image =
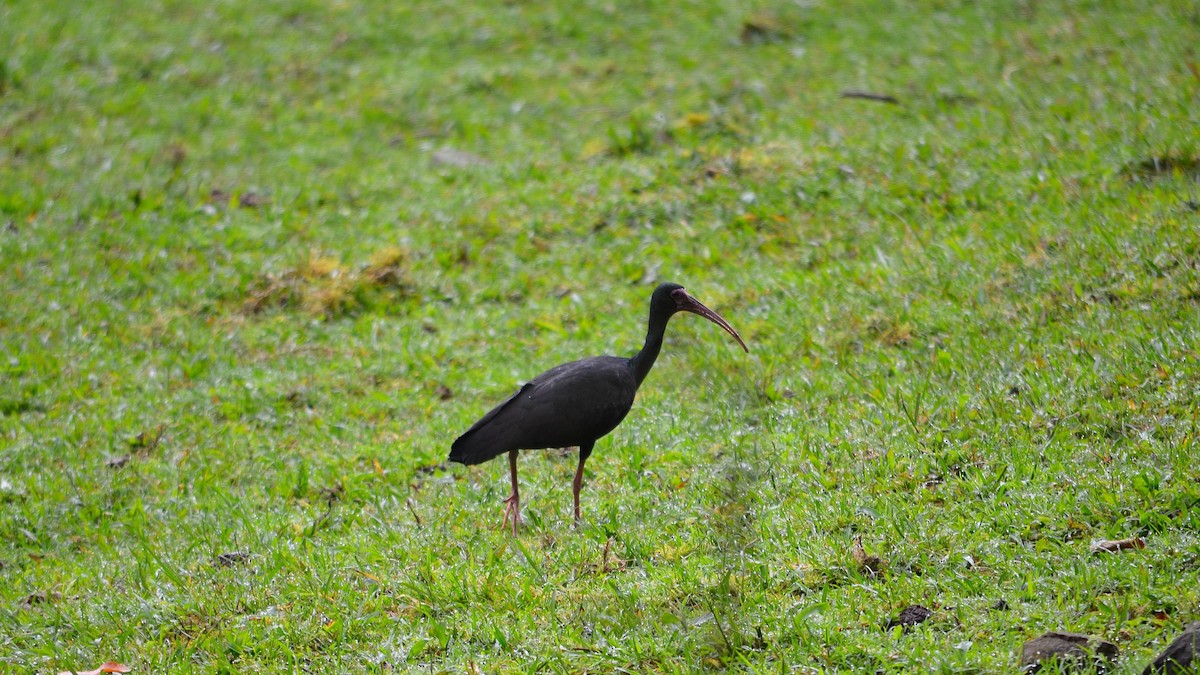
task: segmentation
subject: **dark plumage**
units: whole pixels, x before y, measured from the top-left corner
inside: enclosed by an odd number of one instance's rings
[[[453,443],[448,460],[469,465],[482,463],[508,452],[512,493],[506,501],[505,522],[512,516],[514,534],[520,517],[516,461],[520,449],[534,449],[580,447],[578,466],[573,482],[574,516],[577,523],[580,517],[579,499],[584,465],[596,441],[614,429],[631,409],[637,390],[653,365],[662,346],[666,325],[671,316],[681,311],[699,314],[725,329],[749,352],[737,332],[722,318],[690,295],[678,284],[664,283],[657,287],[651,298],[648,330],[643,348],[633,357],[598,356],[564,364],[540,374],[485,415]]]

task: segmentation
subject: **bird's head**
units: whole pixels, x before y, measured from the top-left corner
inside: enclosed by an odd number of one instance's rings
[[[673,283],[663,283],[657,287],[652,297],[651,306],[652,315],[661,312],[669,316],[677,312],[683,311],[697,314],[718,325],[735,338],[739,344],[748,353],[748,348],[740,336],[727,321],[714,311],[710,309],[688,293],[681,285]]]

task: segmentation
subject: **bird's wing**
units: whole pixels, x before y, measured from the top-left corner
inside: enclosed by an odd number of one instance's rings
[[[533,387],[519,396],[520,403],[539,410],[544,417],[538,418],[542,424],[537,440],[530,440],[534,447],[564,447],[594,441],[611,431],[625,416],[632,406],[638,386],[634,374],[626,359],[614,357],[596,357],[565,364],[547,372],[530,383]]]
[[[489,425],[499,416],[516,400],[530,389],[534,383],[530,382],[525,384],[517,391],[488,412],[454,441],[448,460],[469,465],[485,462],[512,449],[496,439],[496,433],[488,433]]]
[[[608,433],[622,420],[632,405],[638,384],[626,360],[613,357],[598,357],[561,365],[543,373],[526,384],[517,392],[490,411],[454,442],[449,459],[467,464],[481,463],[513,449],[566,447],[591,442]]]

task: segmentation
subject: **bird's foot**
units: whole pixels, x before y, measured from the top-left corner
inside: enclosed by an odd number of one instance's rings
[[[520,501],[518,493],[514,493],[504,500],[505,504],[505,516],[502,525],[502,529],[507,525],[511,515],[512,523],[512,530],[514,537],[517,533],[517,528],[521,521],[519,506]]]

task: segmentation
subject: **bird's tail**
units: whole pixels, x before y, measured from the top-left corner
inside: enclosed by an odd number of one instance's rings
[[[489,443],[483,441],[473,431],[468,431],[453,442],[448,461],[469,465],[479,464],[490,460],[505,452],[504,446],[493,442]]]
[[[469,429],[454,441],[448,460],[468,465],[485,462],[520,446],[520,432],[519,417],[501,414],[531,385],[527,383],[517,392],[488,412]]]

